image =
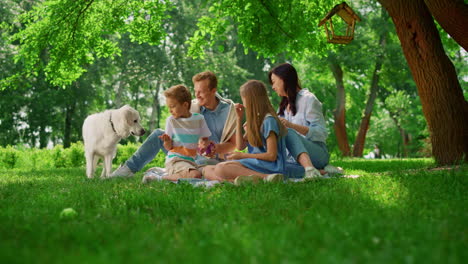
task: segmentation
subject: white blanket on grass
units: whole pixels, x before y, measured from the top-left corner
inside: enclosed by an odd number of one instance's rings
[[[205,187],[210,188],[215,186],[216,185],[220,184],[220,182],[216,180],[212,181],[204,179],[189,178],[187,179],[180,179],[177,181],[173,181],[173,183],[188,183],[196,187]],[[148,169],[144,174],[144,176],[151,175],[149,176],[163,177],[168,176],[168,174],[165,168],[155,167]],[[285,182],[303,182],[305,178],[291,178],[284,181]],[[229,183],[231,182],[227,182],[225,183]]]
[[[180,179],[177,181],[171,181],[176,184],[181,183],[188,183],[196,187],[203,187],[210,188],[220,183],[218,180],[211,181],[204,179],[190,178],[186,178],[188,179]],[[168,176],[167,169],[158,167],[154,167],[149,169],[144,173],[144,177],[146,176],[150,176],[163,177]]]

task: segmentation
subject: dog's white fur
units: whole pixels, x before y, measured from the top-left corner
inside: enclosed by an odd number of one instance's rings
[[[103,112],[90,115],[84,121],[82,129],[84,144],[86,163],[86,174],[88,178],[93,178],[99,158],[103,158],[104,162],[104,167],[100,178],[107,177],[111,174],[112,162],[116,154],[117,148],[117,144],[121,139],[126,138],[131,134],[138,136],[144,135],[145,131],[140,124],[140,117],[138,112],[130,106],[126,105],[118,109],[108,110]]]

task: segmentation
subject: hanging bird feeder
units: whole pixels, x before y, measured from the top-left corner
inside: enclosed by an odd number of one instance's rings
[[[349,6],[344,1],[340,4],[334,6],[332,10],[320,21],[318,26],[324,25],[325,30],[327,35],[327,40],[329,43],[342,44],[348,44],[353,40],[354,36],[355,23],[361,20]],[[335,33],[335,29],[333,25],[332,18],[335,14],[342,18],[346,25],[346,33],[343,35],[339,35]]]

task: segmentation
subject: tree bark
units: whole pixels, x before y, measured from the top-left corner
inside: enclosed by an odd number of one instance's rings
[[[160,127],[160,111],[159,92],[161,85],[159,81],[156,85],[156,89],[153,94],[152,92],[153,97],[153,101],[151,114],[149,124],[149,131],[150,133],[155,129]]]
[[[118,86],[115,97],[115,102],[114,104],[116,108],[119,108],[124,105],[122,105],[122,100],[124,88],[126,84],[126,83],[123,79],[122,81],[122,77],[125,74],[121,73],[121,79]]]
[[[400,135],[402,139],[402,141],[403,147],[402,145],[403,151],[403,157],[408,157],[408,147],[410,140],[410,136],[403,128],[399,127]]]
[[[346,97],[343,79],[343,72],[341,67],[333,56],[329,56],[329,66],[332,72],[336,82],[336,89],[337,87],[336,96],[336,107],[334,111],[334,128],[337,140],[338,146],[343,156],[350,156],[351,153],[346,129]]]
[[[73,116],[75,115],[76,103],[75,97],[70,100],[70,101],[68,105],[66,106],[65,121],[64,133],[63,146],[65,148],[69,148],[71,144],[71,140],[72,122]],[[73,86],[72,84],[71,89],[71,96],[75,96],[79,91],[79,85],[78,81],[75,81]]]
[[[400,157],[408,157],[408,152],[409,136],[407,132],[403,129],[399,121],[395,116],[397,116],[397,114],[392,112],[387,108],[387,111],[389,111],[390,118],[393,120],[397,128],[401,138],[402,150],[402,152],[400,152],[400,148],[398,148],[398,152],[401,153]]]
[[[73,115],[74,117],[75,111],[75,106],[76,104],[74,100],[70,105],[66,107],[65,127],[64,132],[64,138],[63,147],[65,148],[69,148],[71,144],[71,139],[72,119]]]
[[[462,0],[424,0],[424,1],[430,12],[445,31],[461,46],[468,52],[468,37],[467,33],[466,28],[468,24],[468,5]]]
[[[41,124],[39,128],[39,148],[42,149],[47,147],[48,143],[48,138],[46,130],[46,126],[45,124]]]
[[[423,0],[379,0],[389,13],[393,20],[405,56],[417,86],[422,105],[423,112],[425,116],[431,136],[432,150],[437,163],[441,165],[448,165],[457,163],[463,159],[468,162],[468,103],[464,98],[463,94],[454,66],[445,53],[436,27],[429,11]]]
[[[119,107],[123,106],[122,101],[124,90],[125,87],[127,83],[125,80],[125,79],[127,72],[127,64],[124,62],[121,63],[122,67],[120,74],[120,78],[119,84],[117,90],[115,94],[115,98],[114,105],[116,108],[121,108]]]
[[[379,73],[383,63],[385,46],[386,46],[386,33],[383,33],[380,37],[379,43],[382,51],[376,58],[375,67],[373,72],[371,84],[369,97],[367,101],[364,113],[355,141],[353,149],[353,157],[362,157],[365,143],[365,140],[369,126],[375,100],[377,96],[378,91]]]

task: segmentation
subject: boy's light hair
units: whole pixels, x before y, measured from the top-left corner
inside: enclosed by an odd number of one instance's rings
[[[193,76],[192,81],[193,83],[201,81],[208,79],[209,81],[208,87],[209,87],[211,91],[212,89],[217,88],[217,83],[218,83],[216,75],[213,72],[209,71],[204,71]]]
[[[277,121],[280,130],[278,138],[287,134],[287,128],[281,123],[275,111],[272,106],[268,96],[266,87],[263,82],[255,80],[249,80],[240,87],[240,95],[244,98],[247,124],[247,137],[250,145],[257,147],[263,146],[260,128],[267,113],[268,114],[272,115]]]
[[[183,104],[184,102],[188,102],[188,109],[190,109],[192,99],[191,94],[189,90],[186,86],[182,85],[175,85],[164,91],[164,95],[167,99],[167,97],[175,99],[180,103]]]

